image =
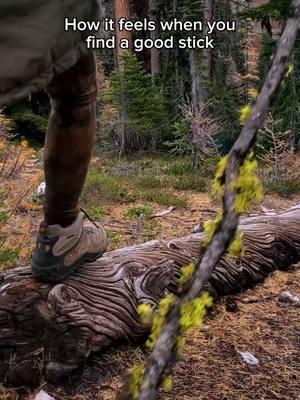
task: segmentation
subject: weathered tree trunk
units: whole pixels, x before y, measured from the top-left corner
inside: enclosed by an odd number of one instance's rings
[[[118,22],[121,18],[125,18],[126,20],[130,20],[131,16],[130,9],[130,4],[128,0],[114,0],[113,5],[115,24],[116,45],[115,54],[115,59],[116,67],[120,67],[120,58],[124,52],[132,51],[132,32],[124,30],[120,31],[119,27]],[[129,44],[129,49],[123,49],[119,46],[122,39],[127,39]]]
[[[154,42],[158,37],[159,39],[159,28],[158,19],[156,14],[158,5],[157,4],[157,0],[149,0],[148,5],[149,3],[149,19],[155,22],[157,27],[157,29],[153,31],[150,32],[150,37]],[[152,48],[151,49],[151,72],[152,76],[157,76],[160,72],[160,54],[158,49],[154,47]]]
[[[0,278],[0,380],[17,385],[37,385],[44,374],[48,380],[54,381],[76,369],[92,352],[101,351],[121,339],[136,340],[145,334],[146,328],[140,324],[137,308],[140,303],[157,304],[167,291],[175,291],[181,267],[187,265],[202,253],[201,243],[202,233],[168,241],[154,241],[146,244],[118,250],[108,253],[96,262],[86,265],[61,284],[53,285],[40,283],[33,278],[29,268],[21,268],[3,273]],[[219,265],[213,274],[207,289],[216,297],[233,293],[256,284],[277,269],[286,270],[292,265],[300,261],[300,204],[284,213],[248,218],[242,221],[240,228],[244,233],[244,256],[235,258],[227,256]]]

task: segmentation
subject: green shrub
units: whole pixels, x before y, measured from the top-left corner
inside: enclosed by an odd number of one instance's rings
[[[155,176],[150,174],[145,174],[147,175],[139,176],[136,178],[135,183],[137,186],[138,187],[144,189],[148,189],[159,188],[163,186],[164,184],[162,181],[162,180]]]
[[[92,219],[99,220],[103,218],[107,213],[106,209],[102,207],[93,207],[88,210],[88,213]]]
[[[126,213],[126,218],[131,220],[139,218],[149,219],[150,218],[153,216],[153,208],[149,206],[143,205],[136,205],[138,206],[133,206],[128,209]]]
[[[142,200],[154,202],[161,205],[166,206],[174,206],[180,208],[186,208],[188,204],[188,202],[186,198],[182,196],[178,196],[171,193],[166,192],[152,191],[147,191],[139,195]]]
[[[264,187],[266,192],[269,193],[275,193],[280,195],[281,196],[288,196],[296,194],[300,194],[300,181],[298,180],[279,179],[277,180],[266,179],[265,181],[264,179]]]
[[[206,192],[207,188],[207,181],[203,178],[199,177],[195,175],[187,175],[181,178],[178,178],[174,181],[172,185],[174,189],[179,190],[192,190],[200,192]]]
[[[11,262],[15,262],[18,258],[19,254],[19,249],[3,250],[0,249],[0,265],[3,263]]]
[[[0,211],[0,223],[6,222],[6,219],[7,221],[9,215],[8,214],[8,213],[4,211]]]
[[[88,175],[83,194],[83,201],[91,205],[98,205],[100,201],[111,202],[124,202],[132,200],[129,194],[128,188],[124,182],[118,177],[110,176],[100,172],[91,171]]]
[[[166,167],[166,168],[165,172],[169,175],[180,176],[187,175],[185,174],[190,174],[193,170],[193,161],[191,160],[180,160],[172,162]]]

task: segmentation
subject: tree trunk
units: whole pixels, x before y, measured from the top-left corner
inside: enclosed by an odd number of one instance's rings
[[[159,28],[158,19],[156,15],[157,9],[157,0],[149,0],[149,18],[150,20],[155,22],[156,24],[157,29],[153,31],[150,32],[150,37],[154,42],[158,37],[159,39]],[[152,49],[151,47],[151,72],[152,76],[158,75],[160,72],[160,56],[159,51],[157,48],[153,47]]]
[[[114,0],[113,5],[115,24],[116,45],[115,54],[115,60],[116,68],[120,67],[120,58],[124,52],[132,51],[132,32],[128,31],[120,31],[119,27],[118,22],[121,18],[126,18],[128,21],[131,17],[129,0]],[[120,43],[122,39],[127,39],[129,43],[129,50],[120,48]]]
[[[108,253],[96,262],[84,266],[61,284],[54,285],[40,283],[33,278],[29,268],[21,268],[3,273],[0,278],[0,380],[16,385],[38,385],[42,376],[51,381],[55,381],[79,367],[92,352],[101,351],[122,339],[137,340],[145,334],[148,329],[140,324],[137,308],[141,303],[149,303],[156,306],[167,291],[175,291],[181,267],[190,263],[204,251],[200,244],[204,234],[200,233],[168,241],[154,241],[142,245],[121,249]],[[236,292],[255,285],[277,269],[286,270],[300,260],[300,205],[279,214],[256,216],[241,221],[240,230],[244,231],[244,256],[235,258],[228,256],[221,261],[212,276],[207,288],[215,298]]]

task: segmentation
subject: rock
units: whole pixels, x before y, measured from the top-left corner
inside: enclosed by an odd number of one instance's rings
[[[55,400],[52,396],[48,395],[45,391],[41,390],[36,396],[34,399],[35,400]]]
[[[290,292],[289,291],[285,291],[280,295],[279,300],[280,302],[294,304],[292,305],[300,306],[300,298],[298,296],[294,295]]]
[[[258,365],[259,363],[259,361],[252,353],[248,352],[239,352],[239,353],[247,364],[254,365]]]
[[[47,183],[43,182],[38,186],[37,191],[37,195],[39,196],[43,196],[45,194],[46,188],[46,184]]]

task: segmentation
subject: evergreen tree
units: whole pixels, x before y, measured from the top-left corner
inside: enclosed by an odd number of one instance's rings
[[[129,151],[142,150],[156,147],[165,136],[169,129],[169,120],[164,97],[151,75],[146,73],[141,62],[137,60],[136,56],[126,52],[122,57],[122,68],[112,74],[111,81],[111,88],[109,92],[109,99],[117,109],[122,119],[118,121],[118,125],[122,125],[123,137],[119,137],[120,145],[122,153],[128,153]]]

